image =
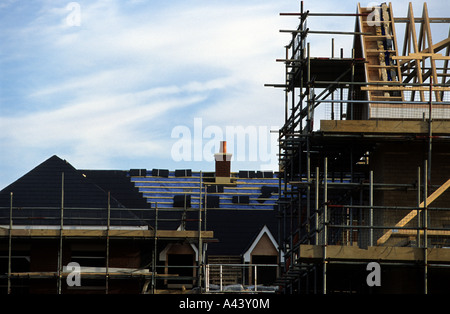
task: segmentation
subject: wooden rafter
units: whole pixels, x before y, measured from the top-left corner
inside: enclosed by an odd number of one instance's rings
[[[445,60],[444,63],[444,67],[441,79],[441,84],[445,84],[446,82],[446,77],[448,69],[448,60]],[[447,40],[448,42],[446,46],[446,49],[445,56],[449,56],[450,50],[450,26]],[[442,90],[441,95],[441,99],[444,99],[444,93]],[[435,48],[435,51],[438,51],[436,50],[440,48]]]
[[[407,37],[409,44],[411,39],[414,49],[414,53],[419,53],[419,49],[416,32],[414,17],[412,5],[413,4],[409,3],[408,14],[408,19],[409,21],[407,25],[406,31],[407,33],[409,29],[410,34],[405,34],[405,42]],[[415,62],[416,68],[415,66],[416,75],[414,79],[414,83],[422,84],[423,82],[422,75],[422,71],[420,59],[416,59]],[[420,100],[424,102],[424,92],[420,90]],[[412,92],[410,101],[414,101],[414,92]],[[408,55],[409,53],[411,51],[408,51]]]
[[[434,51],[432,39],[431,28],[429,19],[428,14],[427,4],[425,3],[424,3],[422,16],[424,21],[423,25],[424,27],[424,31],[423,36],[426,36],[429,52],[434,54],[435,51]],[[433,77],[433,82],[438,82],[437,77],[435,58],[430,58],[431,70],[431,74]],[[440,93],[436,91],[435,93],[436,101],[440,102]]]
[[[450,45],[450,29],[448,38],[443,39],[437,43],[433,43],[431,28],[431,23],[436,22],[442,22],[443,19],[431,18],[428,15],[427,3],[423,4],[422,18],[418,18],[414,17],[413,9],[411,3],[409,3],[407,18],[395,18],[396,22],[402,22],[406,23],[405,28],[405,33],[403,45],[402,57],[395,57],[401,67],[404,78],[404,83],[410,82],[422,84],[431,77],[434,84],[445,84],[448,70],[448,60]],[[435,101],[440,102],[444,96],[444,90],[439,91],[435,89]],[[444,60],[442,69],[440,67],[441,73],[436,66],[436,60]],[[425,102],[425,92],[420,89],[420,100]],[[420,23],[420,29],[418,33],[416,31],[416,23]],[[414,101],[414,95],[415,91],[412,91],[410,101]],[[436,54],[446,48],[444,55]],[[429,62],[429,68],[425,69],[426,62]]]

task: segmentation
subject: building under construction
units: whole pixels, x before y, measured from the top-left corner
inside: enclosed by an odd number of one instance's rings
[[[279,31],[293,35],[285,48],[285,58],[277,60],[285,65],[285,83],[266,85],[284,89],[285,95],[285,122],[279,133],[280,192],[279,197],[279,242],[285,258],[278,281],[285,293],[436,293],[450,292],[450,175],[450,84],[448,68],[450,44],[449,17],[429,17],[426,2],[419,8],[408,7],[406,16],[398,17],[389,2],[368,8],[356,4],[356,13],[314,13],[305,9],[302,1],[299,12],[280,14],[300,20],[296,28]],[[350,19],[354,19],[354,29],[334,30],[309,30],[307,22],[312,19]],[[330,36],[331,56],[312,56],[311,51],[315,39]],[[354,41],[347,58],[342,51],[334,55],[335,36],[350,36]]]
[[[225,141],[215,156],[216,171],[208,172],[179,169],[172,171],[165,169],[97,170],[76,169],[68,162],[54,155],[0,191],[0,294],[116,294],[221,293],[229,291],[248,293],[273,293],[277,288],[272,285],[276,279],[278,264],[276,209],[278,194],[278,177],[271,171],[248,171],[231,172],[231,154],[226,152]]]
[[[266,85],[282,88],[285,94],[285,122],[279,133],[279,169],[275,173],[249,171],[231,172],[229,155],[223,142],[220,153],[215,154],[215,173],[193,172],[189,169],[170,171],[166,169],[96,170],[76,169],[65,160],[52,156],[0,192],[0,292],[11,294],[44,293],[141,293],[182,292],[221,293],[230,291],[243,293],[280,292],[288,294],[327,293],[450,293],[450,127],[449,18],[429,17],[426,2],[417,16],[410,3],[406,16],[397,18],[390,3],[368,8],[357,5],[355,13],[315,13],[305,10],[302,1],[299,12],[280,14],[300,19],[295,29],[280,31],[291,35],[281,62],[285,65],[285,83]],[[345,57],[343,48],[335,57],[334,37],[330,39],[331,56],[311,56],[314,38],[334,35],[353,39],[351,50]],[[318,19],[352,19],[355,28],[341,30],[316,30],[307,28],[307,20]],[[71,284],[75,273],[81,274],[82,285]],[[225,290],[226,283],[235,290]]]

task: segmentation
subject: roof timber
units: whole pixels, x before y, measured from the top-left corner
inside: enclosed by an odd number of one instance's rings
[[[79,238],[102,237],[108,236],[111,238],[140,238],[144,239],[157,237],[163,239],[183,238],[185,239],[189,238],[198,239],[198,231],[188,230],[159,230],[155,232],[154,230],[108,230],[74,229],[12,229],[11,235],[14,237],[33,237],[56,238],[61,236],[67,238]],[[205,239],[213,237],[213,231],[201,231],[201,237]],[[0,237],[8,237],[11,230],[4,228],[0,229]]]
[[[428,133],[429,128],[429,124],[427,121],[407,120],[402,120],[398,121],[394,120],[320,120],[320,131],[334,133],[411,133],[415,134],[420,133]],[[450,121],[441,121],[437,120],[433,122],[433,134],[450,134]]]
[[[347,260],[361,260],[385,262],[394,261],[401,261],[416,262],[424,259],[424,248],[412,247],[398,247],[376,246],[370,246],[366,249],[362,249],[356,246],[328,245],[327,246],[326,256],[327,260],[336,260],[340,261]],[[309,245],[305,244],[300,246],[299,253],[299,260],[305,261],[317,259],[322,261],[324,251],[322,245]],[[450,250],[443,248],[427,248],[427,261],[430,263],[448,262],[450,259]]]

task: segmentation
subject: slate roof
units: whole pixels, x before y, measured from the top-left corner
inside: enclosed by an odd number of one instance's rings
[[[107,216],[108,190],[110,194],[111,225],[132,226],[155,226],[155,204],[158,203],[158,229],[174,230],[179,227],[184,216],[186,230],[198,230],[198,208],[200,199],[199,188],[200,184],[199,173],[195,173],[188,169],[184,170],[169,171],[164,169],[132,169],[128,171],[118,170],[77,170],[70,163],[54,155],[5,188],[0,193],[0,224],[9,225],[10,192],[13,192],[13,225],[59,225],[61,215],[62,187],[64,191],[64,225],[95,225],[106,226]],[[219,242],[208,244],[208,254],[217,255],[240,255],[244,253],[264,226],[268,227],[273,236],[277,239],[277,228],[276,207],[278,179],[271,173],[264,173],[252,171],[243,171],[234,174],[235,186],[213,185],[214,173],[203,173],[204,179],[208,182],[206,229],[214,232],[214,236]],[[188,212],[183,209],[185,195],[189,195]],[[64,188],[62,185],[64,175]]]
[[[108,198],[108,192],[94,181],[104,182],[101,176],[90,173],[92,180],[56,155],[51,157],[17,180],[0,191],[0,224],[9,224],[10,193],[13,192],[13,225],[60,225],[62,203],[64,210],[64,225],[106,225]],[[116,196],[111,194],[110,203],[110,208],[124,208],[124,210],[111,212],[111,218],[136,218],[134,214],[129,211],[125,210],[126,206],[119,201],[121,197],[126,204],[130,200],[124,197],[125,192]],[[119,220],[111,219],[111,225],[124,223]],[[142,224],[142,222],[134,221],[131,225]]]
[[[248,249],[263,227],[266,225],[276,240],[278,235],[277,228],[277,213],[275,210],[269,211],[266,210],[244,211],[235,210],[231,212],[228,210],[210,210],[207,216],[207,230],[214,230],[214,237],[220,242],[208,244],[208,255],[241,255]]]
[[[79,170],[80,173],[86,177],[86,178],[100,187],[105,191],[109,191],[112,196],[123,206],[127,208],[151,208],[151,203],[148,203],[142,196],[138,189],[130,180],[129,171],[117,170]]]

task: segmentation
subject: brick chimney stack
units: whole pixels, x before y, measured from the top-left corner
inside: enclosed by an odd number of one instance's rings
[[[230,183],[231,165],[231,159],[232,155],[231,153],[227,153],[226,142],[227,141],[221,141],[221,143],[219,153],[214,154],[215,160],[215,171],[216,183]]]

